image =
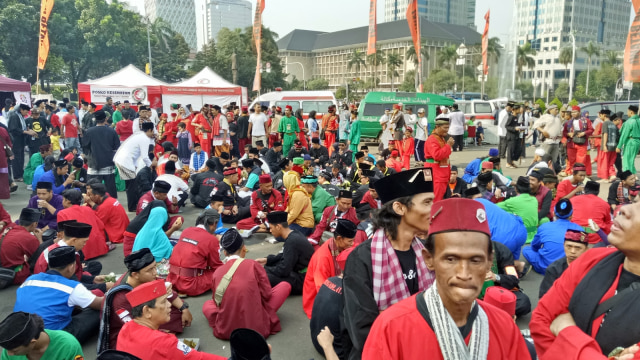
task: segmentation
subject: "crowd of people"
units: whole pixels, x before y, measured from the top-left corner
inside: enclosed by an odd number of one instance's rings
[[[102,108],[82,103],[82,110],[63,102],[56,107],[42,101],[31,108],[21,105],[6,109],[7,129],[0,126],[0,137],[15,150],[0,161],[0,199],[21,181],[34,193],[16,221],[0,206],[0,288],[18,284],[13,313],[0,323],[1,359],[77,359],[83,356],[81,345],[98,334],[98,359],[222,359],[197,349],[197,344],[177,339],[201,309],[190,309],[187,298],[212,292],[201,311],[216,338],[229,341],[235,359],[266,359],[270,353],[266,339],[283,328],[277,313],[289,296],[299,296],[310,327],[314,348],[328,359],[417,359],[427,357],[450,359],[631,359],[639,351],[640,331],[632,323],[637,311],[640,248],[633,239],[640,225],[634,213],[640,209],[634,162],[640,143],[638,107],[629,106],[627,121],[603,109],[595,126],[577,107],[562,110],[550,105],[544,114],[527,112],[525,105],[509,102],[498,115],[501,145],[460,169],[451,165],[451,153],[464,150],[465,115],[455,106],[441,111],[430,124],[423,110],[397,104],[382,115],[381,153],[376,156],[361,142],[357,106],[329,107],[320,120],[286,108],[204,105],[200,111],[172,103],[173,114],[163,114],[141,104],[136,108],[108,100]],[[247,259],[246,238],[267,232],[269,242],[282,244],[282,251],[264,258]],[[503,173],[501,163],[519,168],[530,131],[541,142],[524,174],[513,179]],[[121,248],[124,254],[123,276],[103,275],[100,257]],[[544,275],[535,310],[519,282],[532,270]],[[530,314],[531,339],[524,337],[513,320]],[[590,146],[597,150],[598,181],[591,180]],[[181,216],[187,205],[200,209],[195,221]],[[602,181],[612,182],[607,201],[599,197]],[[127,209],[118,200],[118,190],[125,192]],[[30,155],[26,169],[24,155],[26,146]]]

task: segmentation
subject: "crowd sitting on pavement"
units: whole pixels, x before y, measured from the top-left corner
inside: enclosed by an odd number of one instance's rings
[[[23,104],[6,108],[7,126],[0,125],[0,138],[14,149],[12,156],[0,158],[0,199],[6,199],[20,186],[33,193],[16,220],[0,205],[0,288],[17,285],[13,312],[0,323],[1,359],[82,359],[82,345],[97,334],[99,359],[223,359],[177,337],[197,318],[205,317],[215,338],[230,340],[234,359],[266,359],[271,351],[265,340],[288,325],[277,316],[288,297],[299,296],[310,327],[313,346],[328,359],[417,359],[427,357],[450,359],[632,359],[639,350],[640,330],[633,322],[638,316],[639,246],[634,238],[640,228],[640,192],[634,163],[640,144],[638,106],[629,106],[627,119],[603,109],[594,123],[577,107],[548,106],[545,113],[510,100],[497,115],[499,145],[463,167],[451,166],[452,152],[464,151],[467,119],[456,105],[440,110],[430,124],[423,109],[396,104],[380,118],[379,154],[372,154],[362,138],[356,103],[340,112],[332,105],[320,119],[306,119],[291,108],[204,104],[198,112],[189,105],[171,104],[172,114],[108,99],[105,105],[38,102],[31,108]],[[262,258],[248,259],[246,240],[258,233],[269,234],[266,240],[283,246],[281,252]],[[123,249],[122,276],[103,275],[100,256]],[[544,276],[535,308],[519,282],[533,270]],[[531,339],[523,337],[514,320],[530,315]],[[187,299],[210,292],[211,297],[201,309],[190,309]],[[191,206],[200,209],[196,219],[184,219],[184,209]],[[515,179],[503,173],[503,167],[523,170]],[[600,184],[611,183],[608,195],[600,197]],[[536,149],[527,162],[526,147]],[[117,199],[126,195],[126,209]],[[476,137],[482,145],[483,130]]]

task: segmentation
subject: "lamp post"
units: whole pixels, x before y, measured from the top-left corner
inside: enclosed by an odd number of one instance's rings
[[[576,49],[576,46],[575,37],[572,31],[569,35],[571,37],[572,43],[572,58],[570,74],[569,85],[569,97],[568,101],[571,101],[573,98],[573,91],[575,72]]]
[[[306,90],[306,83],[304,67],[302,63],[298,62],[289,62],[285,64],[287,65],[291,65],[295,64],[300,65],[302,69],[303,85],[303,90],[307,91]]]
[[[147,23],[147,32],[148,48],[148,52],[149,70],[149,74],[152,78],[153,75],[152,70],[152,58],[151,54],[150,37],[150,28],[151,22],[149,17],[146,17]]]
[[[462,97],[463,101],[465,98],[464,94],[465,90],[465,78],[464,80],[465,73],[466,55],[468,50],[467,49],[463,42],[458,48],[456,51],[459,57],[458,61],[462,66]]]

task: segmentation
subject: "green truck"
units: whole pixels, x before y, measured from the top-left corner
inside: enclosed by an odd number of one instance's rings
[[[412,107],[415,115],[419,108],[423,108],[430,124],[430,129],[434,128],[436,115],[440,114],[440,106],[450,106],[454,104],[454,100],[447,97],[429,93],[388,92],[369,92],[360,103],[358,110],[359,114],[358,119],[362,121],[361,128],[363,138],[378,138],[381,132],[380,118],[383,116],[387,108],[392,109],[395,104],[402,103],[404,107]]]

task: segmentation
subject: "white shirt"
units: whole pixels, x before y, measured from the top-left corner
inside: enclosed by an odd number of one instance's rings
[[[509,115],[506,109],[502,109],[499,113],[498,128],[498,137],[502,137],[506,136],[506,125]]]
[[[182,194],[190,190],[188,186],[182,179],[175,175],[171,174],[164,174],[157,177],[156,181],[160,180],[165,181],[171,185],[171,189],[169,191],[167,195],[170,200],[175,196],[177,198]]]
[[[254,114],[250,115],[249,121],[252,125],[252,129],[251,134],[253,136],[266,136],[265,128],[265,124],[268,120],[264,113],[259,113],[261,114]]]
[[[192,171],[198,171],[203,168],[202,167],[206,166],[206,162],[208,159],[209,158],[207,153],[201,151],[201,153],[204,153],[204,161],[201,168],[198,170],[195,169],[193,165],[195,161],[194,156],[196,153],[195,151],[191,154],[190,158],[189,169]]]
[[[574,119],[573,122],[573,126],[574,130],[579,131],[580,131],[580,119]]]
[[[465,117],[463,111],[454,111],[449,115],[450,122],[450,126],[448,134],[452,136],[464,135],[465,125]]]
[[[415,135],[415,139],[423,141],[426,141],[426,139],[428,135],[426,132],[428,131],[428,118],[424,117],[418,119],[416,115],[412,115],[415,117],[406,122],[409,125],[416,125],[415,130],[416,128]]]
[[[133,120],[132,128],[133,132],[132,135],[137,135],[135,134],[143,133],[140,128],[140,118],[137,118]],[[153,139],[149,139],[149,141],[151,145],[155,145],[155,140]],[[158,131],[156,127],[154,125],[154,134],[158,135]]]
[[[148,156],[149,146],[149,139],[145,133],[139,132],[138,134],[134,134],[122,143],[114,156],[113,161],[120,166],[128,170],[136,171],[145,166],[151,166],[151,161]]]

